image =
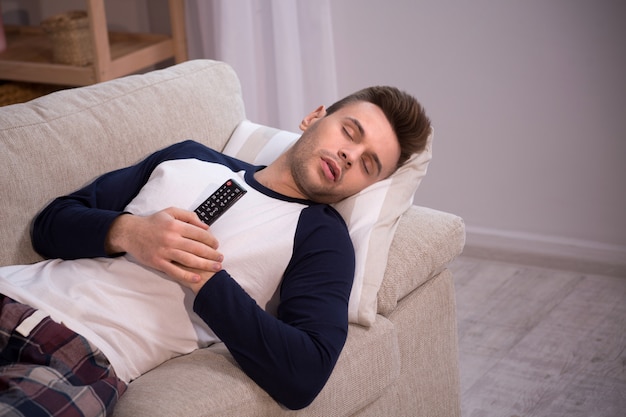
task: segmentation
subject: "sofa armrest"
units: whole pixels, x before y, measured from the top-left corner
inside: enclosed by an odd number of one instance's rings
[[[462,252],[465,242],[465,226],[462,218],[452,214],[420,206],[412,206],[401,217],[390,248],[386,270],[378,295],[378,313],[387,316],[394,310],[398,302],[412,291],[445,269],[448,264]]]

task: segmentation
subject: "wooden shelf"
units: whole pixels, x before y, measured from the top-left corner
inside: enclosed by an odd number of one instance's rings
[[[87,0],[89,8],[90,30],[92,34],[92,43],[94,51],[94,63],[86,66],[74,66],[54,63],[52,57],[52,44],[41,28],[24,26],[6,26],[7,49],[0,54],[0,79],[72,86],[88,85],[133,73],[160,62],[173,57],[177,63],[187,60],[184,21],[184,0],[169,0],[172,36],[149,34],[107,32],[104,11],[104,0]]]

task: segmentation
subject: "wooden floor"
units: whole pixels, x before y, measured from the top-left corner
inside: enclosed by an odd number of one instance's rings
[[[462,417],[626,417],[626,276],[606,276],[580,272],[501,262],[461,256],[450,265],[455,277],[459,328]]]

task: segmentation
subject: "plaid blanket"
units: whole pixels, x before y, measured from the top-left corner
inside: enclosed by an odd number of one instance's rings
[[[125,392],[126,384],[117,378],[106,357],[94,346],[81,336],[62,325],[53,321],[43,313],[0,294],[0,416],[22,417],[77,416],[104,416],[112,412],[117,400]]]

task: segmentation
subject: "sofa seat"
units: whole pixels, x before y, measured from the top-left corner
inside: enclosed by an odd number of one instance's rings
[[[239,369],[223,344],[219,343],[208,348],[196,351],[191,354],[171,360],[144,375],[131,384],[132,388],[125,394],[114,415],[142,417],[161,415],[163,410],[172,410],[172,404],[177,404],[181,416],[201,415],[220,416],[270,416],[293,415],[294,411],[282,408]],[[298,413],[305,415],[351,415],[383,395],[386,389],[398,380],[400,372],[400,354],[395,327],[390,321],[381,316],[369,329],[358,325],[350,325],[348,340],[335,369],[324,389],[311,405]],[[187,397],[190,392],[206,393],[192,402],[180,400]],[[179,382],[164,392],[163,383],[175,379]],[[154,398],[148,405],[143,398]],[[177,378],[182,373],[186,378]]]

